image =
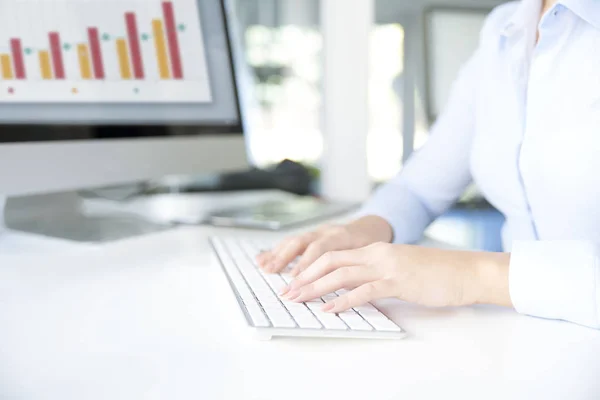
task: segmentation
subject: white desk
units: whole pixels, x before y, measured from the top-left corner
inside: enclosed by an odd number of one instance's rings
[[[207,245],[206,236],[217,232],[209,228],[184,228],[114,244],[103,249],[85,248],[54,256],[0,257],[0,399],[55,399],[59,400],[134,399],[359,399],[599,399],[600,391],[600,332],[568,324],[524,317],[508,310],[490,307],[437,310],[419,308],[394,301],[381,302],[383,309],[412,335],[404,341],[347,341],[304,339],[278,339],[267,342],[257,341],[247,332],[227,284]]]

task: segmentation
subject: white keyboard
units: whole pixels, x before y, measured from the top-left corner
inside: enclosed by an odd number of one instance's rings
[[[321,308],[324,302],[343,294],[345,289],[305,303],[295,303],[282,299],[278,294],[292,279],[287,273],[289,269],[280,274],[267,274],[256,265],[255,258],[261,251],[270,248],[270,243],[258,240],[243,240],[231,238],[221,238],[213,237],[210,241],[227,277],[249,326],[255,329],[261,338],[268,339],[274,336],[325,337],[383,339],[399,339],[405,337],[405,332],[370,303],[339,314],[322,313]]]

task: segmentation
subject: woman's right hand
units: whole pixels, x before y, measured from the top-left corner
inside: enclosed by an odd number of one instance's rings
[[[257,258],[257,262],[264,271],[270,273],[279,273],[298,257],[301,257],[291,271],[291,276],[296,276],[327,252],[356,249],[378,242],[390,242],[392,238],[392,229],[389,223],[381,217],[373,216],[367,216],[345,225],[331,226],[325,226],[315,231],[288,238],[284,240],[272,249],[261,254]]]

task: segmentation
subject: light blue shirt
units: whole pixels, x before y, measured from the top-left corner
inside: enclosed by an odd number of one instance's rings
[[[512,252],[510,268],[510,294],[515,307],[521,313],[553,319],[561,319],[600,329],[600,0],[560,0],[539,22],[540,40],[535,44],[542,0],[524,0],[500,6],[489,16],[481,34],[479,49],[461,71],[444,112],[432,129],[429,141],[407,164],[399,176],[380,189],[361,211],[365,215],[380,215],[393,225],[395,243],[417,242],[428,224],[453,204],[473,180],[488,200],[507,217],[502,236],[505,249]]]

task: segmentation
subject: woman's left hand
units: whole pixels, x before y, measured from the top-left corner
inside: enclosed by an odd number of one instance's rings
[[[508,254],[452,251],[414,246],[377,243],[360,249],[326,253],[297,277],[282,294],[284,298],[298,302],[305,302],[344,288],[353,290],[322,306],[324,311],[338,313],[377,299],[395,297],[405,301],[433,307],[458,306],[480,303],[491,303],[510,306],[510,297],[508,291],[508,265],[510,257]]]

